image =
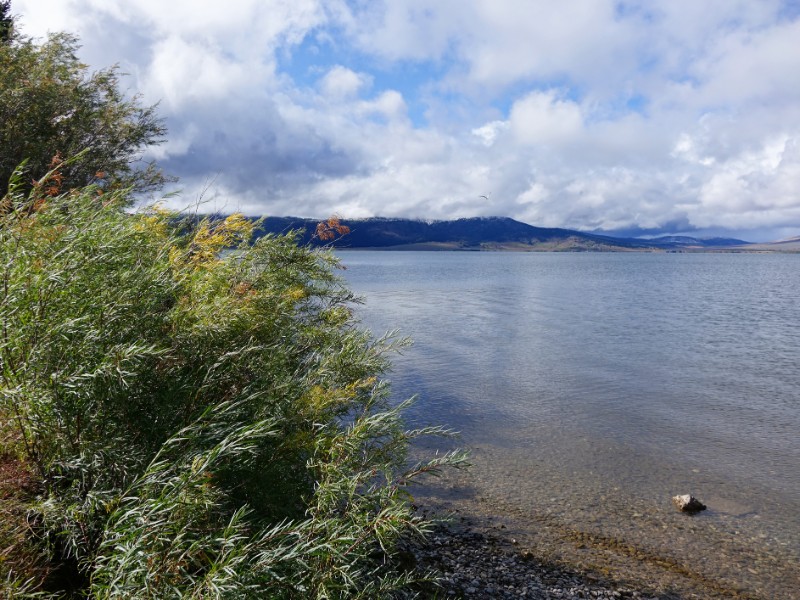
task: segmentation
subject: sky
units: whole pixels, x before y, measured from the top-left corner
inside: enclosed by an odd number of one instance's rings
[[[96,70],[116,63],[126,75],[122,87],[148,104],[157,103],[169,129],[168,140],[146,154],[179,180],[180,194],[166,201],[174,207],[261,215],[358,218],[374,216],[440,219],[480,216],[508,216],[533,225],[646,236],[677,233],[764,241],[800,235],[800,0],[225,0],[11,0],[21,33],[43,39],[51,31],[70,31],[81,37],[81,59]]]

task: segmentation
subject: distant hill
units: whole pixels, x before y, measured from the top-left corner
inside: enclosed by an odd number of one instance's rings
[[[357,248],[399,248],[475,250],[488,249],[509,249],[622,250],[641,249],[649,247],[648,243],[635,240],[623,240],[610,237],[562,229],[534,227],[505,217],[484,217],[480,218],[466,218],[449,221],[428,221],[394,218],[375,218],[359,220],[342,219],[341,223],[350,227],[350,233],[334,242],[336,247]],[[262,226],[264,233],[277,233],[295,229],[305,230],[302,242],[315,244],[326,243],[312,237],[319,220],[287,217],[267,217]]]
[[[733,238],[723,238],[719,237],[709,238],[696,238],[688,236],[663,236],[654,239],[650,239],[649,242],[654,243],[661,247],[688,248],[721,248],[723,247],[728,248],[748,245],[749,242]]]
[[[781,252],[796,253],[800,253],[800,237],[796,237],[772,242],[752,244],[748,245],[747,249],[754,251]]]
[[[745,241],[717,238],[706,240],[682,236],[671,236],[648,240],[632,238],[622,238],[586,233],[568,229],[535,227],[506,217],[478,217],[444,221],[427,221],[396,218],[344,219],[340,222],[350,228],[350,233],[331,242],[333,246],[343,248],[410,249],[439,250],[507,250],[530,251],[614,251],[702,249],[720,248],[746,245]],[[313,237],[319,220],[288,217],[269,217],[264,220],[259,235],[297,230],[303,230],[302,243],[318,245],[330,243]]]

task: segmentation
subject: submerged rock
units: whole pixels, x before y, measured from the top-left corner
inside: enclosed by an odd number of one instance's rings
[[[705,510],[708,507],[694,497],[688,494],[684,495],[677,495],[672,498],[673,503],[679,511],[692,514]]]

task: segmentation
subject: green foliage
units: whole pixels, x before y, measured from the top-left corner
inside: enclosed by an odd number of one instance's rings
[[[81,158],[60,170],[64,189],[79,188],[96,182],[108,188],[134,188],[137,192],[158,189],[164,182],[164,177],[154,165],[137,165],[145,147],[162,142],[165,130],[153,107],[141,107],[139,98],[126,99],[119,89],[119,70],[114,67],[92,73],[77,58],[78,43],[76,37],[63,33],[51,34],[43,44],[37,44],[13,30],[13,20],[7,13],[0,20],[0,181],[4,187],[18,165],[26,161],[26,169],[30,176],[24,186],[29,187],[30,177],[40,177],[48,170],[54,157],[70,157],[81,154]],[[0,187],[0,195],[7,191]]]
[[[13,35],[13,31],[14,19],[11,10],[10,0],[0,0],[0,44],[6,44],[10,42]]]
[[[441,429],[403,430],[402,405],[391,407],[381,377],[396,341],[374,340],[357,326],[350,309],[355,299],[333,272],[338,262],[331,254],[297,246],[295,236],[267,236],[248,246],[253,224],[240,216],[194,225],[176,225],[176,216],[156,208],[132,216],[123,210],[129,199],[121,192],[100,194],[94,186],[54,196],[45,193],[53,173],[26,195],[17,175],[10,185],[0,216],[0,335],[0,426],[7,452],[17,453],[37,482],[37,492],[26,501],[25,535],[45,557],[34,570],[6,566],[6,592],[39,573],[30,590],[102,598],[242,598],[385,598],[401,590],[415,577],[396,568],[390,558],[398,536],[423,531],[426,525],[412,513],[406,487],[416,476],[464,461],[460,454],[447,454],[421,464],[409,464],[406,449],[414,436],[447,433]],[[233,245],[239,249],[223,258],[220,251]]]

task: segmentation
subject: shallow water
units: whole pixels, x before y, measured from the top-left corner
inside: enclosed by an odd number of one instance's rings
[[[687,597],[742,595],[761,598],[800,598],[800,332],[800,255],[703,254],[551,254],[380,252],[342,252],[346,280],[367,302],[358,309],[364,324],[378,334],[398,327],[416,343],[395,360],[391,377],[396,396],[420,395],[410,419],[449,426],[461,431],[461,443],[472,449],[474,466],[468,473],[450,478],[433,493],[477,513],[502,512],[514,520],[520,538],[588,568],[620,570]],[[670,496],[690,492],[708,504],[709,510],[693,518],[679,514],[670,506]]]

